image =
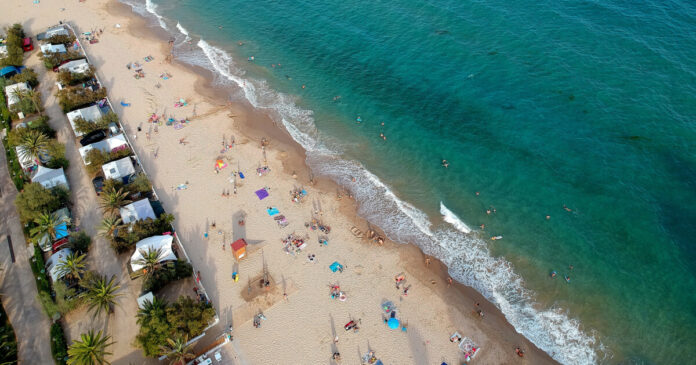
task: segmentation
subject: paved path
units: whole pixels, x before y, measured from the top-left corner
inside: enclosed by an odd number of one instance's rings
[[[0,153],[0,218],[0,260],[3,270],[0,274],[2,278],[2,284],[0,290],[4,307],[14,328],[18,343],[18,358],[20,364],[53,364],[49,336],[51,323],[44,313],[37,298],[38,292],[29,261],[34,249],[26,244],[18,214],[14,205],[14,201],[17,195],[16,189],[9,176],[4,149]],[[13,264],[8,243],[8,235],[11,239],[15,260]]]

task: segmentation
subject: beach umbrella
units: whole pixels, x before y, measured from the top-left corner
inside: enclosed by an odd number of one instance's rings
[[[399,328],[400,324],[399,320],[395,318],[390,318],[387,323],[389,328],[391,329],[395,329]]]

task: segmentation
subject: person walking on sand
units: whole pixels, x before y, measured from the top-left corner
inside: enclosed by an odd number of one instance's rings
[[[448,277],[447,281],[448,285],[448,287],[451,287],[453,281],[451,277]]]

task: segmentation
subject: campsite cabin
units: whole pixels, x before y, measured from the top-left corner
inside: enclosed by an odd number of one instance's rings
[[[32,51],[34,48],[32,40],[30,37],[25,37],[23,40],[22,45],[23,51],[26,52]]]
[[[83,147],[79,148],[79,152],[85,165],[89,165],[90,163],[86,158],[89,151],[93,149],[97,149],[101,151],[109,153],[123,149],[128,148],[128,144],[123,134],[119,134],[109,138],[105,139],[88,145]]]
[[[128,224],[133,223],[139,220],[144,220],[149,218],[155,220],[156,216],[148,198],[144,198],[127,205],[120,208],[120,213],[123,224]]]
[[[58,71],[68,71],[73,74],[83,74],[87,73],[90,69],[90,65],[88,63],[85,59],[81,59],[77,60],[72,60],[68,62],[62,64],[58,66]]]
[[[69,185],[66,176],[62,167],[58,169],[52,169],[42,166],[38,166],[38,168],[35,172],[31,179],[32,182],[41,184],[44,188],[49,189],[53,188],[59,185],[63,186],[67,189],[69,189]]]
[[[44,44],[39,47],[44,55],[51,53],[67,53],[67,51],[66,47],[62,44],[52,45],[54,44]]]
[[[84,134],[76,130],[75,121],[77,118],[81,118],[89,122],[94,122],[102,117],[102,113],[98,105],[93,105],[88,107],[75,110],[67,113],[67,117],[76,136],[76,137],[80,137]]]
[[[126,184],[129,182],[131,176],[135,174],[135,170],[134,166],[130,157],[126,157],[121,159],[102,165],[103,172],[106,179],[113,179],[121,181]]]
[[[234,255],[237,260],[241,260],[246,254],[246,250],[247,244],[245,240],[244,239],[240,239],[231,244],[231,245],[233,252]]]

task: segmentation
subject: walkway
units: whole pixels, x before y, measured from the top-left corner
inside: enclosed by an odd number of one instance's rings
[[[4,146],[0,156],[0,223],[0,262],[2,266],[2,282],[0,291],[5,309],[14,328],[18,344],[18,358],[20,363],[53,364],[50,346],[49,332],[51,323],[45,314],[37,298],[38,292],[29,261],[34,249],[26,245],[19,217],[14,205],[14,201],[17,195],[17,191],[9,176]],[[8,235],[11,239],[15,261],[12,261],[9,245]]]

